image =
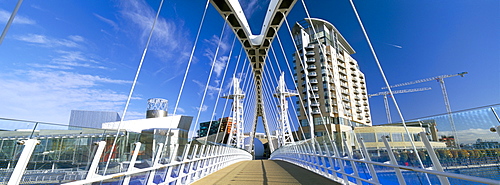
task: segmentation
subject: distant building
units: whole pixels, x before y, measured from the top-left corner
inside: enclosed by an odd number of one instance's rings
[[[388,141],[393,149],[411,149],[412,145],[410,141],[413,140],[416,148],[424,148],[424,145],[418,133],[425,131],[425,128],[407,126],[410,137],[406,132],[405,128],[401,126],[373,126],[371,127],[357,127],[354,131],[358,137],[362,137],[366,147],[368,150],[379,149],[385,149],[385,146],[382,137],[386,136]],[[433,141],[432,136],[428,136],[431,144],[433,148],[445,148],[448,146],[442,142]]]
[[[223,133],[228,134],[231,132],[231,128],[233,123],[233,119],[230,117],[224,117],[226,118],[221,118],[217,120],[209,121],[200,123],[200,128],[198,131],[198,137],[204,137],[208,135],[211,135],[216,134],[220,132],[225,132]],[[233,130],[234,133],[237,130]]]
[[[481,139],[477,139],[476,143],[472,145],[474,149],[487,149],[500,148],[500,144],[499,142],[491,141],[484,141]]]
[[[442,137],[438,140],[441,142],[445,143],[447,147],[455,147],[456,145],[454,136],[440,136]]]
[[[81,130],[81,127],[90,128],[101,128],[102,123],[119,121],[121,120],[120,116],[117,112],[99,111],[76,110],[75,110],[72,110],[71,112],[69,124],[69,130]]]

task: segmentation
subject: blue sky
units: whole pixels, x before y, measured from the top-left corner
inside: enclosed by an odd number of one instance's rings
[[[67,124],[71,110],[102,110],[122,113],[159,1],[128,0],[124,1],[24,1],[22,6],[0,49],[0,117],[23,119]],[[355,1],[357,7],[390,83],[394,84],[441,75],[468,71],[466,77],[454,77],[445,80],[453,111],[500,103],[500,0],[424,1]],[[169,113],[173,110],[202,15],[206,1],[197,0],[193,1],[165,1],[153,37],[126,119],[144,118],[147,98],[159,98],[169,99]],[[228,75],[233,73],[240,48],[238,41],[234,46],[231,61],[227,62],[234,34],[226,29],[216,62],[212,62],[224,22],[222,18],[210,5],[179,106],[178,113],[196,117],[211,66],[215,65],[206,100],[202,106],[201,122],[210,119],[223,75],[224,68],[229,62]],[[349,2],[337,1],[306,1],[311,16],[331,21],[356,51],[353,56],[366,76],[368,93],[379,92],[384,84]],[[431,91],[408,94],[396,95],[404,116],[409,119],[438,114],[446,112],[438,82],[427,82],[406,88],[433,87]],[[259,30],[268,1],[241,1],[254,30]],[[376,97],[370,100],[373,122],[377,124],[386,121],[382,98]],[[15,5],[14,1],[0,0],[0,25],[3,29]],[[306,17],[300,0],[287,18],[291,24]],[[279,33],[286,49],[286,56],[291,60],[292,46],[286,27],[282,27]],[[215,117],[221,117],[224,103],[220,102]],[[222,93],[228,93],[229,76],[224,82]],[[288,86],[292,88],[292,79],[287,79]],[[279,58],[281,67],[285,66],[284,60]],[[242,58],[237,73],[241,73]],[[284,58],[280,51],[278,57]]]

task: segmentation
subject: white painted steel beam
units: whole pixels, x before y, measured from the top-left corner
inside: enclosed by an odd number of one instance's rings
[[[18,142],[18,144],[23,145],[24,145],[24,149],[19,157],[16,165],[8,182],[8,185],[18,185],[20,182],[24,174],[27,165],[35,148],[35,146],[39,144],[41,142],[35,139],[29,139],[27,140],[23,140]]]
[[[267,123],[264,105],[263,90],[263,69],[269,48],[279,29],[285,18],[295,4],[297,0],[272,0],[270,1],[266,15],[259,34],[253,34],[247,20],[242,8],[238,0],[209,0],[214,7],[228,23],[238,38],[244,48],[252,67],[254,78],[256,94],[256,111],[255,118],[250,135],[252,148],[255,135],[258,118],[261,117],[267,137],[271,140],[271,137]],[[269,147],[273,153],[274,147],[270,140]]]

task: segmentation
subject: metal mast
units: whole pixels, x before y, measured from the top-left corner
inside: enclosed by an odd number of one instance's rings
[[[241,89],[239,85],[239,79],[233,76],[232,84],[233,88],[233,91],[231,95],[227,95],[220,98],[233,99],[232,108],[233,121],[231,122],[229,136],[227,142],[228,145],[235,146],[235,147],[243,149],[244,148],[244,144],[243,121],[243,105],[242,100],[245,96],[244,92]]]
[[[273,95],[279,99],[279,106],[278,104],[279,112],[279,120],[278,139],[278,147],[289,144],[293,143],[294,141],[290,126],[290,124],[288,118],[288,102],[286,98],[294,96],[298,96],[298,93],[295,91],[286,89],[285,85],[284,74],[282,71],[276,90],[276,93]]]
[[[390,113],[389,105],[387,96],[391,94],[387,91],[383,91],[385,92],[381,92],[374,94],[369,94],[368,97],[370,98],[376,96],[384,96],[384,102],[388,123],[392,123],[392,121]],[[425,88],[421,88],[409,89],[399,90],[393,91],[393,94],[399,94],[415,92],[430,90],[432,89],[429,87],[423,87]]]
[[[444,81],[444,78],[446,78],[458,76],[464,77],[465,74],[468,74],[468,72],[463,72],[461,73],[449,75],[444,75],[423,79],[409,82],[398,84],[391,86],[391,88],[395,87],[399,87],[409,85],[426,82],[436,80],[440,83],[440,85],[442,92],[447,112],[449,118],[450,126],[451,126],[454,137],[456,147],[460,148],[455,125],[454,126],[454,122],[451,112],[452,114],[451,108],[448,97]],[[388,87],[384,87],[381,89],[385,89]]]

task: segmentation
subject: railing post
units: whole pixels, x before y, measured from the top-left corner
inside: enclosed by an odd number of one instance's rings
[[[361,147],[361,151],[363,152],[365,160],[370,161],[372,161],[366,148],[364,143],[363,138],[359,137],[357,137],[358,139],[358,141]],[[367,164],[373,180],[377,183],[379,183],[379,180],[376,172],[375,171],[373,164]]]
[[[103,153],[105,148],[106,142],[104,141],[100,141],[93,144],[98,145],[98,149],[97,149],[90,167],[85,180],[89,180],[98,175],[95,173],[97,172],[98,164]]]
[[[442,172],[444,172],[444,171],[431,145],[429,141],[425,132],[419,132],[420,136],[428,152],[430,158],[433,164],[435,170]],[[438,175],[439,180],[442,185],[450,185],[450,183],[447,177],[440,176]]]
[[[345,149],[347,152],[348,156],[350,159],[354,159],[353,157],[351,148],[347,143],[346,139],[344,137],[343,142],[344,147],[345,145]],[[356,165],[354,161],[350,161],[353,171],[354,175],[359,178],[360,178],[358,170]],[[358,179],[356,179],[356,181],[358,185],[362,185],[362,181]]]
[[[326,143],[326,141],[324,141],[323,143],[324,149],[325,147],[327,157],[330,165],[330,168],[332,172],[332,174],[327,173],[329,174],[327,175],[338,180],[338,177],[336,175],[336,171],[334,167],[334,163],[331,157],[332,157],[331,153]]]
[[[141,146],[141,143],[139,142],[134,143],[135,146],[131,160],[128,167],[128,172],[132,171],[132,170],[136,168],[134,167],[136,162],[137,157]],[[128,185],[130,181],[131,176],[126,176],[122,184],[124,185]]]
[[[8,185],[15,185],[19,184],[23,176],[26,169],[27,164],[28,164],[36,145],[40,143],[38,140],[34,139],[30,139],[26,140],[20,141],[17,143],[24,146],[24,148],[13,171],[10,178],[8,182]]]
[[[174,158],[175,154],[176,156],[177,150],[180,147],[176,144],[173,144],[174,148],[172,149],[170,154],[169,155],[169,161],[168,159],[167,163],[171,163]],[[166,174],[165,181],[167,184],[170,183],[171,179],[171,176],[173,172],[173,166],[169,166],[167,170],[166,169]]]
[[[335,141],[331,141],[332,146],[334,153],[335,156],[337,160],[337,162],[339,165],[339,167],[342,173],[342,178],[343,176],[344,182],[345,184],[349,184],[349,183],[343,164],[343,160],[340,159],[343,157],[341,157],[337,147]]]
[[[152,167],[157,166],[161,157],[162,152],[163,150],[164,144],[162,143],[158,143],[158,147],[157,152],[152,162]],[[147,184],[152,184],[154,179],[154,175],[156,174],[156,170],[153,170],[149,172],[149,176],[148,179]]]
[[[382,136],[382,139],[384,143],[388,153],[390,160],[391,164],[396,165],[398,165],[397,161],[393,153],[392,149],[389,144],[387,140],[388,136]],[[402,175],[401,170],[398,168],[393,169],[395,170],[398,180],[399,184],[402,185],[406,185],[404,178]],[[418,155],[417,153],[416,155]]]

